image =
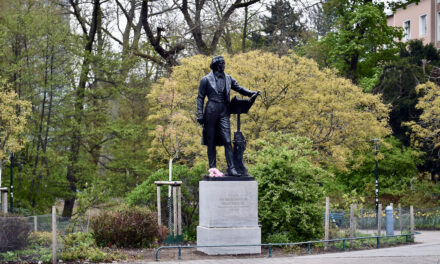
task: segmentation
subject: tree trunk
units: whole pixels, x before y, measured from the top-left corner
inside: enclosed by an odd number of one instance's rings
[[[77,188],[76,184],[78,180],[77,175],[79,170],[78,163],[81,145],[83,141],[81,129],[83,125],[85,94],[86,85],[88,81],[88,75],[90,71],[91,63],[90,58],[92,54],[92,50],[95,37],[97,31],[98,17],[100,13],[100,0],[94,0],[92,16],[92,21],[88,33],[84,32],[84,37],[88,40],[84,48],[84,55],[83,62],[81,66],[81,70],[80,79],[75,93],[74,108],[74,113],[73,117],[77,123],[73,126],[70,147],[70,154],[68,160],[67,173],[66,177],[69,183],[69,189],[71,197],[65,199],[63,211],[62,215],[65,217],[71,217],[73,212],[73,208],[76,198],[76,194]],[[73,0],[69,0],[74,9],[74,13],[78,21],[82,23],[83,19],[81,18],[77,7]]]
[[[243,28],[242,43],[242,51],[243,53],[246,52],[246,40],[247,34],[248,18],[248,6],[246,6],[245,9],[245,19]]]

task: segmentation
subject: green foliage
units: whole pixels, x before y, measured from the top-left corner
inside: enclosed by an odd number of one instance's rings
[[[95,241],[91,233],[76,232],[76,233],[69,234],[63,237],[64,248],[61,254],[61,259],[64,261],[78,261],[105,262],[113,261],[113,260],[122,258],[116,255],[104,252],[95,246]]]
[[[157,215],[149,210],[148,209],[134,206],[132,207],[124,206],[117,210],[109,212],[104,212],[92,219],[93,236],[96,240],[97,244],[101,246],[132,247],[146,247],[150,246],[157,241],[158,235]]]
[[[438,206],[438,202],[440,198],[440,182],[433,182],[429,173],[424,174],[420,175],[416,180],[412,181],[411,188],[409,188],[401,200],[402,205],[408,206],[412,205],[416,208],[428,208]],[[420,176],[425,176],[424,178]]]
[[[412,120],[403,124],[409,128],[411,137],[411,144],[416,148],[424,151],[429,154],[430,159],[437,164],[436,168],[433,166],[431,173],[438,176],[440,145],[440,130],[439,126],[440,120],[440,86],[432,82],[428,82],[425,84],[421,84],[416,87],[417,92],[420,96],[415,109],[422,111],[422,112],[417,122]]]
[[[259,219],[262,226],[262,234],[263,240],[287,237],[291,241],[304,241],[321,238],[323,230],[322,219],[324,190],[319,183],[322,179],[332,177],[329,173],[313,164],[310,157],[317,154],[312,150],[312,143],[308,139],[280,133],[270,133],[266,138],[258,141],[258,150],[250,158],[254,164],[250,169],[250,173],[258,180],[259,192]]]
[[[207,168],[205,163],[196,165],[191,169],[184,165],[173,165],[173,180],[183,181],[181,190],[182,196],[182,217],[183,233],[186,240],[194,241],[196,237],[196,227],[198,223],[198,183],[201,179],[201,175],[206,174]],[[157,210],[156,205],[157,201],[156,194],[156,186],[153,181],[167,181],[169,176],[169,171],[166,169],[160,169],[148,177],[143,183],[139,185],[131,192],[126,196],[127,203],[131,205],[146,205],[151,210]],[[167,201],[167,187],[162,187],[161,196],[162,194],[161,201]],[[162,214],[164,216],[168,215],[166,203],[163,203]]]
[[[300,22],[301,12],[295,10],[295,8],[291,6],[290,2],[285,0],[277,0],[268,6],[268,10],[271,16],[262,16],[262,24],[264,36],[258,37],[265,40],[265,46],[272,51],[281,54],[286,54],[288,50],[294,48],[299,45],[304,44],[302,39],[305,34],[305,26]],[[256,35],[254,34],[253,38],[255,39]]]
[[[50,232],[33,232],[29,235],[28,240],[28,242],[31,248],[32,247],[50,247],[52,244],[52,233]]]
[[[398,50],[396,46],[395,39],[400,39],[402,35],[400,29],[387,26],[386,16],[383,10],[383,4],[360,0],[351,1],[347,0],[332,0],[325,3],[325,8],[332,10],[327,12],[336,15],[336,22],[334,25],[334,30],[329,33],[321,40],[326,48],[330,48],[327,54],[327,49],[319,55],[328,57],[329,66],[337,68],[341,74],[356,82],[365,77],[371,78],[375,73],[380,62],[386,61],[392,59]]]
[[[387,137],[381,145],[380,152],[376,157],[374,151],[359,153],[353,160],[347,171],[340,171],[336,173],[336,184],[341,183],[344,187],[343,193],[355,192],[355,196],[368,197],[366,201],[373,205],[375,190],[375,159],[378,158],[378,170],[380,189],[380,200],[385,204],[389,202],[397,203],[401,198],[407,194],[413,180],[417,178],[418,172],[417,166],[421,161],[419,157],[420,153],[411,148],[403,146],[400,141],[392,137]],[[333,199],[340,202],[342,197],[340,193],[332,193]]]
[[[16,153],[24,147],[25,138],[23,137],[26,131],[27,120],[31,113],[30,102],[25,100],[21,100],[18,94],[12,90],[12,87],[6,81],[0,71],[0,125],[0,168],[4,159],[9,159],[9,155],[12,153]]]
[[[418,98],[415,88],[419,82],[423,81],[424,78],[422,68],[416,64],[411,63],[407,57],[402,59],[398,59],[389,64],[385,65],[379,79],[377,86],[373,88],[372,93],[381,94],[385,103],[391,104],[391,110],[389,119],[389,123],[393,131],[393,135],[402,141],[405,145],[409,146],[410,140],[408,134],[407,135],[408,129],[401,124],[410,120],[417,120],[421,112],[415,108]]]
[[[422,60],[429,61],[428,68],[429,64],[434,65],[439,65],[440,61],[440,53],[434,45],[435,44],[431,43],[424,45],[422,40],[418,39],[414,39],[416,40],[411,40],[402,45],[400,50],[400,54],[399,54],[401,58],[408,58],[409,62],[416,65],[421,66],[423,64]],[[429,68],[425,70],[429,71]]]
[[[291,243],[291,241],[289,241],[289,237],[287,233],[272,233],[274,234],[269,234],[266,239],[266,243]]]
[[[261,96],[256,101],[249,114],[241,117],[241,128],[250,143],[246,151],[253,151],[253,142],[271,132],[280,131],[310,138],[315,150],[320,150],[319,160],[344,167],[348,158],[357,150],[370,148],[369,139],[387,135],[390,131],[387,126],[388,116],[388,107],[381,102],[380,97],[365,93],[351,82],[338,76],[334,70],[326,69],[320,70],[317,64],[311,60],[292,54],[281,56],[269,52],[254,51],[233,56],[224,55],[227,62],[226,72],[235,78],[241,86],[254,90],[261,90]],[[152,89],[152,93],[148,96],[152,113],[148,119],[157,127],[151,133],[153,138],[150,150],[150,157],[169,160],[169,153],[175,153],[173,145],[178,147],[180,160],[190,166],[200,160],[206,160],[206,148],[200,145],[201,129],[194,116],[198,85],[201,78],[210,71],[208,67],[211,58],[199,55],[183,60],[182,65],[175,67],[170,77],[161,79]],[[236,123],[232,120],[232,126]]]
[[[52,252],[50,248],[44,247],[38,247],[40,248],[30,249],[25,249],[12,251],[8,251],[4,253],[0,253],[0,260],[2,263],[6,262],[21,263],[38,262],[40,261],[44,263],[50,263],[52,260]]]
[[[25,249],[10,251],[4,253],[0,253],[0,261],[7,262],[5,261],[20,262],[26,262],[31,261],[36,262],[40,261],[44,263],[49,263],[52,259],[52,253],[51,249],[52,241],[52,236],[51,232],[32,232],[29,236],[27,240],[27,246]]]

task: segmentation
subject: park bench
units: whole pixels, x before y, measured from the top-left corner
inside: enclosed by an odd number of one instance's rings
[[[344,217],[344,213],[330,213],[329,216],[329,222],[331,223],[335,223],[337,227],[341,227]],[[325,221],[325,214],[323,214],[323,221]]]

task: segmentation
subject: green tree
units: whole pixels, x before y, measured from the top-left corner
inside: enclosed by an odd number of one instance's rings
[[[332,177],[329,173],[313,164],[312,157],[318,153],[313,150],[313,143],[306,138],[295,137],[290,134],[270,133],[262,140],[258,140],[257,145],[258,150],[250,157],[254,165],[250,169],[250,173],[257,179],[259,192],[259,221],[262,227],[262,241],[277,242],[281,241],[272,241],[271,236],[287,237],[290,242],[298,241],[316,240],[322,237],[323,230],[322,217],[324,196],[324,189],[319,183]]]
[[[428,154],[433,165],[431,167],[431,172],[433,179],[438,179],[440,174],[438,163],[439,163],[440,141],[440,86],[428,81],[427,83],[418,85],[415,90],[421,95],[415,108],[422,111],[418,121],[411,121],[402,123],[410,129],[411,144],[416,148],[422,150]]]
[[[386,16],[384,12],[384,4],[365,0],[358,0],[352,1],[345,0],[341,1],[330,1],[325,4],[327,8],[332,10],[330,13],[336,14],[336,22],[333,30],[324,37],[321,41],[329,50],[325,50],[316,56],[326,56],[329,65],[338,69],[340,73],[356,83],[372,83],[365,80],[361,78],[377,78],[376,74],[379,63],[392,59],[395,53],[398,51],[395,40],[402,37],[401,29],[391,27],[387,26]]]
[[[225,55],[227,73],[232,75],[242,86],[252,90],[261,90],[262,94],[255,103],[249,114],[242,116],[242,130],[250,142],[249,151],[253,150],[252,142],[265,136],[270,132],[280,131],[308,137],[313,141],[314,148],[320,151],[320,156],[316,158],[323,162],[328,162],[344,167],[347,158],[357,149],[369,149],[368,140],[374,137],[382,137],[390,132],[387,126],[388,110],[378,96],[367,94],[347,80],[337,76],[336,72],[328,69],[322,70],[311,60],[291,54],[280,57],[275,54],[257,51],[231,56]],[[149,101],[152,111],[151,118],[155,120],[154,125],[166,129],[163,122],[168,122],[171,108],[176,116],[185,121],[170,129],[182,134],[180,159],[188,164],[205,158],[206,150],[200,143],[201,129],[195,118],[195,101],[200,78],[209,72],[209,57],[195,56],[181,61],[182,65],[174,68],[170,77],[162,79],[153,87]],[[162,146],[160,142],[163,130],[153,130],[153,151],[161,153]],[[168,156],[161,154],[162,159],[167,160]],[[173,100],[164,99],[172,96]],[[234,118],[230,122],[235,125]]]
[[[63,95],[65,95],[68,81],[66,72],[70,72],[69,50],[68,40],[71,40],[68,25],[59,8],[50,3],[30,0],[25,1],[7,0],[3,9],[0,24],[2,35],[0,39],[0,72],[10,83],[10,87],[18,94],[19,98],[29,101],[32,105],[32,114],[28,120],[26,138],[29,139],[23,150],[15,155],[15,161],[18,166],[15,171],[16,183],[14,187],[15,206],[43,210],[54,203],[55,197],[63,197],[65,184],[61,173],[65,166],[64,153],[57,153],[61,148],[51,148],[59,142],[63,141],[62,136],[57,137],[63,108]],[[41,190],[48,186],[45,192]]]
[[[28,119],[31,113],[30,102],[19,99],[17,93],[11,90],[10,85],[0,76],[0,183],[1,181],[1,177],[3,162],[9,160],[10,155],[19,151],[23,148],[26,141],[25,135]]]
[[[290,48],[292,49],[301,44],[302,46],[305,33],[305,26],[301,24],[300,18],[302,14],[293,7],[291,5],[289,1],[282,0],[278,0],[268,6],[269,16],[263,16],[261,20],[264,34],[265,43],[269,50],[282,54],[286,54]]]
[[[356,154],[354,159],[350,163],[348,170],[335,173],[335,185],[342,184],[342,192],[335,192],[331,194],[335,201],[340,201],[342,197],[341,193],[347,193],[354,191],[358,196],[367,198],[367,203],[373,206],[375,194],[375,161],[378,160],[379,190],[379,197],[383,204],[388,203],[398,203],[402,197],[406,196],[408,191],[411,187],[412,182],[418,177],[418,170],[417,166],[421,163],[420,155],[421,153],[410,147],[406,147],[397,139],[393,137],[387,137],[381,144],[379,153],[377,157],[373,150],[366,152],[360,152]]]
[[[408,147],[410,143],[407,127],[401,125],[402,123],[412,120],[417,120],[421,112],[415,108],[418,98],[415,88],[424,79],[422,69],[421,67],[411,63],[407,58],[399,58],[393,62],[384,66],[377,85],[373,88],[372,92],[375,94],[380,94],[385,102],[391,105],[389,124],[393,131],[393,135],[400,140]]]

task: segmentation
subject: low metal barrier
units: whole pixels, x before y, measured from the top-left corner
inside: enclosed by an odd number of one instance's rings
[[[261,246],[268,246],[269,249],[268,256],[270,259],[272,256],[272,247],[279,246],[307,245],[307,249],[309,254],[311,254],[311,245],[316,243],[337,242],[342,241],[343,245],[343,250],[346,251],[346,241],[355,240],[377,239],[376,245],[378,249],[380,246],[380,239],[382,238],[401,237],[406,236],[405,243],[409,243],[409,238],[417,234],[421,234],[418,232],[414,232],[416,233],[396,235],[380,236],[359,237],[349,238],[344,238],[324,240],[309,241],[305,242],[285,243],[274,243],[254,244],[232,245],[208,245],[204,246],[194,245],[187,245],[165,246],[161,246],[155,250],[155,261],[159,261],[159,251],[163,249],[178,248],[178,260],[181,260],[181,254],[182,249],[187,248],[200,248],[205,247],[203,248],[214,247],[238,247]]]

